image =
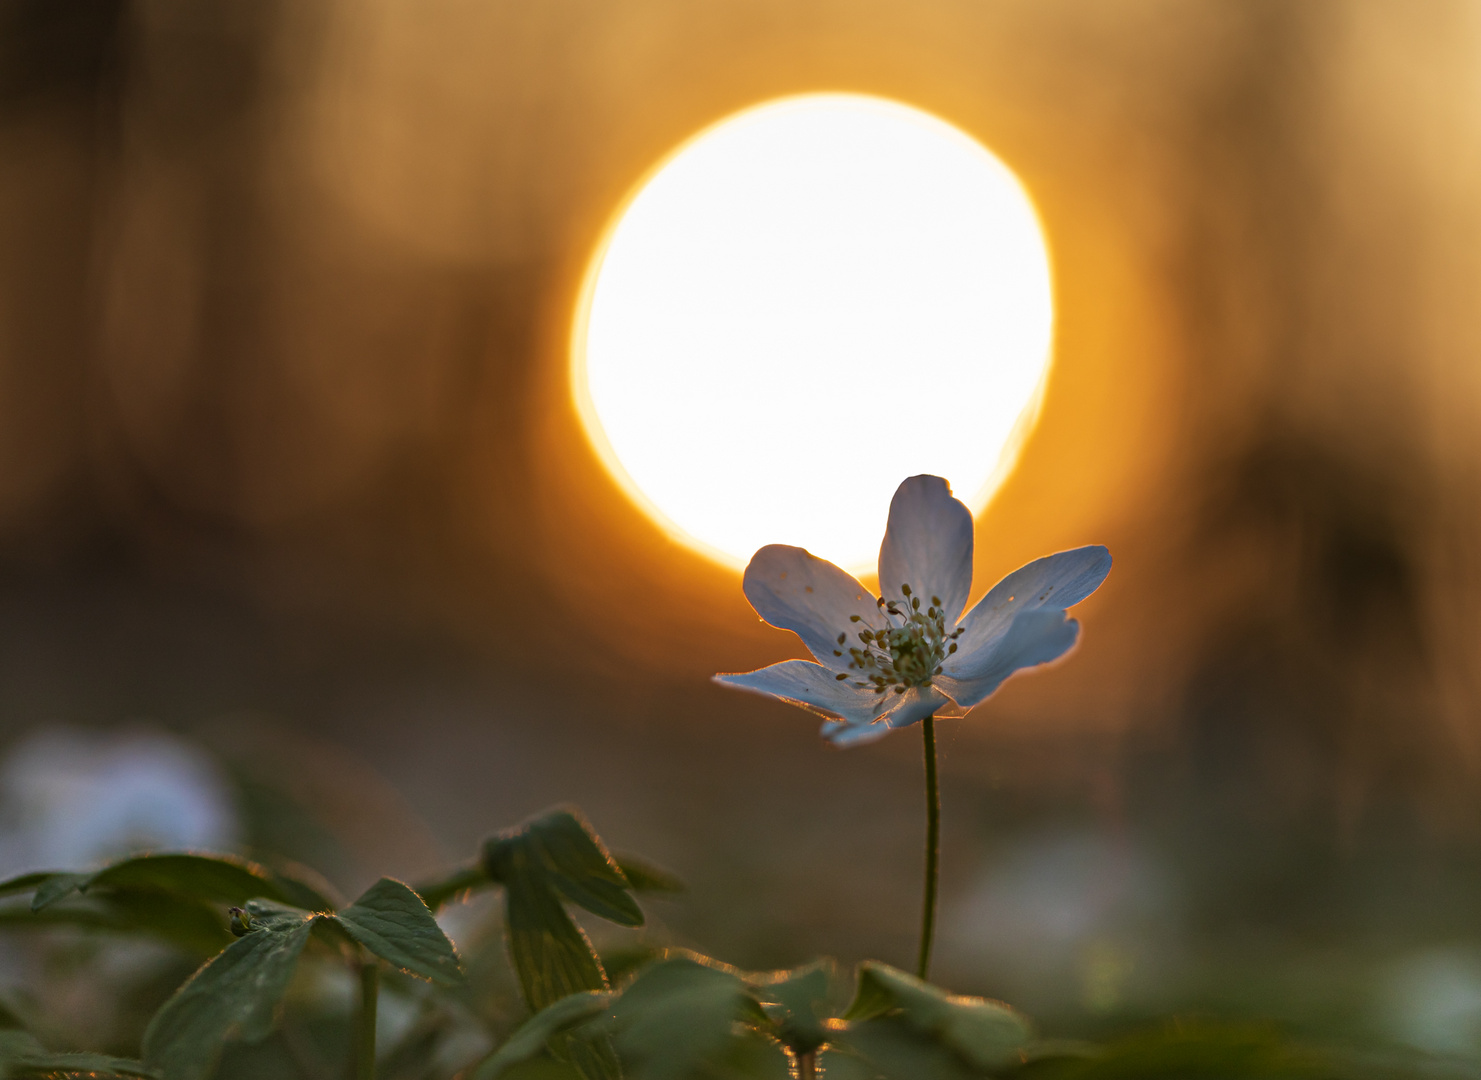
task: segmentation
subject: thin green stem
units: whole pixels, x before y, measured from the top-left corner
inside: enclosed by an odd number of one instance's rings
[[[796,1080],[817,1080],[817,1050],[796,1055]]]
[[[927,807],[927,834],[925,859],[924,894],[917,974],[923,980],[928,977],[935,926],[939,864],[940,804],[934,726],[934,716],[928,716],[922,721]]]
[[[357,1027],[354,1072],[354,1080],[374,1080],[375,1072],[376,1028],[377,1021],[379,961],[372,957],[362,957],[359,969],[361,995],[360,1008]]]

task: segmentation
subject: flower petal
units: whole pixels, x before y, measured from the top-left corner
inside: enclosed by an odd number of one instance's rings
[[[848,681],[837,681],[835,674],[822,666],[808,661],[792,660],[747,673],[717,674],[712,678],[718,683],[775,697],[787,702],[830,717],[840,717],[849,722],[867,724],[876,719],[891,702],[871,690],[861,690]]]
[[[769,545],[757,551],[747,566],[742,584],[746,596],[760,616],[773,626],[796,632],[819,662],[838,672],[848,670],[847,644],[858,645],[856,634],[861,627],[850,620],[856,614],[864,626],[877,628],[881,623],[874,596],[847,572],[801,548],[783,545]],[[841,658],[833,655],[841,648],[837,640],[840,633],[848,635]]]
[[[937,707],[934,714],[938,719],[949,718],[960,718],[966,716],[971,709],[959,705],[954,700],[948,699],[946,703]],[[933,685],[941,679],[937,677],[933,681]]]
[[[822,737],[834,745],[840,747],[859,745],[875,741],[888,733],[891,729],[887,723],[877,722],[866,724],[856,724],[831,719],[823,724],[820,733]]]
[[[902,695],[896,695],[899,705],[885,716],[890,729],[907,727],[951,705],[950,699],[938,689],[933,687],[911,687]]]
[[[1083,600],[1097,589],[1110,571],[1112,561],[1109,551],[1104,546],[1092,545],[1058,553],[1038,559],[1009,574],[991,589],[968,613],[960,624],[963,634],[957,641],[959,652],[944,665],[947,673],[958,677],[961,669],[971,670],[985,662],[972,659],[975,654],[990,647],[1007,632],[1021,612],[1039,609],[1064,610]]]
[[[840,721],[825,721],[820,734],[836,746],[857,745],[875,740],[892,730],[905,727],[918,722],[929,715],[963,715],[965,710],[957,709],[949,698],[933,687],[924,688],[912,687],[902,695],[890,694],[885,700],[873,695],[877,701],[884,700],[886,707],[894,706],[888,713],[871,723],[863,724]]]
[[[1041,608],[1020,612],[1005,633],[989,646],[969,656],[970,663],[959,661],[944,674],[935,677],[934,682],[960,706],[969,708],[988,697],[1011,675],[1020,669],[1057,659],[1074,646],[1080,625],[1058,608]]]
[[[920,475],[906,479],[898,488],[891,502],[887,530],[881,547],[878,566],[881,593],[888,601],[901,598],[901,586],[907,583],[926,605],[933,596],[941,599],[948,627],[955,623],[964,608],[970,591],[973,555],[973,519],[966,506],[951,496],[949,485],[940,476]]]

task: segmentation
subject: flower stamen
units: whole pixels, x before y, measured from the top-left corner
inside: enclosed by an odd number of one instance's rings
[[[903,584],[900,590],[904,601],[880,598],[875,602],[886,623],[883,628],[860,631],[857,635],[863,646],[848,648],[850,670],[859,672],[862,679],[853,684],[861,689],[872,689],[880,695],[892,689],[899,695],[911,687],[931,687],[933,677],[942,673],[942,661],[957,650],[956,638],[965,631],[960,627],[947,632],[945,612],[938,597],[933,596],[925,612],[921,612],[921,598],[909,584]],[[839,645],[845,644],[847,634],[840,634]],[[846,673],[836,677],[841,681],[848,678]],[[860,616],[850,616],[851,621],[859,622]]]

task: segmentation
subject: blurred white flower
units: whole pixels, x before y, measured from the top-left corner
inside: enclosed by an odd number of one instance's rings
[[[1401,1041],[1429,1053],[1474,1056],[1481,1052],[1481,959],[1473,949],[1437,947],[1405,955],[1390,969],[1384,990],[1376,1002],[1378,1016],[1389,1033]]]
[[[0,871],[8,875],[34,870],[87,868],[139,850],[230,850],[235,844],[238,830],[235,810],[229,790],[208,754],[178,739],[159,733],[100,734],[67,729],[48,729],[35,733],[15,745],[0,765]]]

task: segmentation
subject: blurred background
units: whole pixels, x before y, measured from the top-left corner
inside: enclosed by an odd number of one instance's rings
[[[1085,543],[1108,543],[1117,569],[1079,614],[1084,644],[1061,666],[1020,676],[965,720],[943,722],[944,888],[936,981],[1014,1001],[1054,1035],[1092,1035],[1170,1012],[1275,1018],[1304,1033],[1481,1058],[1481,10],[1468,0],[1117,0],[753,0],[505,3],[500,0],[3,0],[0,4],[0,739],[0,872],[82,865],[140,846],[201,846],[313,863],[349,892],[385,873],[415,879],[552,802],[578,802],[611,846],[644,852],[689,880],[688,895],[654,905],[654,935],[751,967],[874,956],[905,966],[913,955],[922,831],[919,743],[911,732],[847,753],[827,749],[805,713],[711,686],[708,676],[801,655],[796,639],[758,624],[733,573],[677,546],[622,495],[586,442],[568,393],[566,349],[582,273],[612,211],[657,159],[715,119],[778,95],[825,89],[878,93],[933,112],[981,139],[1017,173],[1038,205],[1056,268],[1057,353],[1038,428],[977,531],[976,592],[1033,556]],[[949,402],[952,423],[972,424],[971,402]]]

